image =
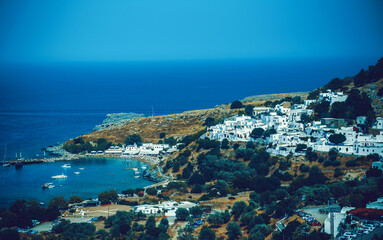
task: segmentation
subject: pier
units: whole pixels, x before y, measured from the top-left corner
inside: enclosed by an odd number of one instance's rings
[[[61,156],[59,157],[40,158],[16,159],[15,159],[3,162],[6,164],[8,163],[12,165],[20,164],[20,163],[24,165],[29,164],[45,163],[50,162],[60,161],[64,161],[77,160],[81,158],[77,156]]]

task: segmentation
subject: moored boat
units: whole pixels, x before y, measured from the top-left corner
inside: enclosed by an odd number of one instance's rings
[[[65,164],[60,167],[64,168],[71,168],[71,165],[69,164]]]
[[[54,183],[46,183],[41,186],[42,188],[43,189],[48,189],[53,188],[56,186],[52,184]]]
[[[50,177],[53,179],[62,179],[67,178],[67,176],[63,174],[59,175],[57,175]]]
[[[6,162],[6,144],[5,146],[4,157],[3,161],[3,165],[1,166],[5,167],[9,167],[10,165],[10,163],[6,163],[5,160]]]

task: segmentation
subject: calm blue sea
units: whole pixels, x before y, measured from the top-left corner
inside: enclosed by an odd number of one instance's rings
[[[261,60],[241,60],[154,62],[94,63],[50,63],[0,64],[0,159],[3,159],[5,147],[7,144],[7,159],[14,158],[20,151],[25,158],[43,154],[41,148],[58,143],[91,131],[95,125],[100,124],[107,113],[133,112],[151,115],[153,109],[155,115],[174,113],[195,109],[208,108],[252,95],[285,92],[309,91],[322,86],[334,77],[354,76],[360,69],[376,63],[376,58],[355,58],[353,59],[326,59],[280,60],[271,59]],[[39,186],[49,179],[39,179],[43,172],[52,175],[56,165],[43,165],[27,166],[18,172],[13,169],[0,169],[0,193],[9,192],[7,186],[18,186],[11,189],[22,193],[30,191],[30,195],[9,194],[10,198],[1,196],[0,205],[16,197],[45,196],[50,193],[40,191]],[[90,176],[95,186],[100,186],[104,182],[96,175]],[[50,192],[60,194],[61,189],[57,188]],[[79,178],[87,186],[91,182],[84,182],[85,176]],[[114,165],[109,160],[103,166]],[[13,182],[23,178],[19,183]],[[104,186],[98,189],[103,191]]]
[[[93,197],[97,197],[100,192],[113,189],[119,192],[131,188],[135,188],[147,186],[154,183],[141,178],[134,178],[135,174],[131,168],[140,168],[145,165],[139,161],[120,159],[113,159],[97,158],[67,162],[59,162],[39,164],[25,165],[17,171],[13,166],[5,168],[0,167],[0,207],[7,206],[13,203],[16,199],[35,200],[46,203],[51,199],[57,196],[63,196],[68,200],[71,196],[76,195],[86,199]],[[55,188],[43,190],[41,187],[44,183],[51,183],[55,184]],[[51,179],[52,176],[62,174],[68,175],[66,179]],[[61,165],[70,163],[71,168],[62,168]],[[73,174],[78,171],[80,174]]]

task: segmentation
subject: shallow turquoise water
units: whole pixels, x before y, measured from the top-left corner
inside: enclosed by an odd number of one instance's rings
[[[106,158],[95,158],[93,159],[85,159],[67,162],[60,161],[60,162],[25,165],[20,170],[16,170],[14,166],[4,168],[0,166],[0,206],[4,207],[8,206],[17,199],[34,200],[47,203],[53,198],[57,196],[62,196],[68,200],[71,196],[76,195],[86,199],[93,197],[97,197],[100,192],[107,190],[115,189],[120,193],[124,190],[130,188],[135,188],[147,186],[153,183],[141,178],[134,178],[134,171],[129,167],[136,168],[140,168],[147,165],[139,161],[133,160]],[[51,181],[57,187],[50,189],[42,190],[40,186]],[[65,179],[53,180],[51,176],[62,174],[69,176]],[[62,168],[62,164],[70,164],[72,168]],[[77,175],[73,173],[77,171],[81,173]],[[82,171],[78,168],[84,168]]]

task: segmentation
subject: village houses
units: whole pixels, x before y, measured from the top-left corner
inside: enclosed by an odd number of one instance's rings
[[[310,122],[304,121],[311,117],[314,113],[313,109],[308,109],[308,105],[325,101],[329,101],[330,103],[346,101],[347,97],[343,92],[333,92],[329,89],[327,92],[319,94],[319,100],[305,100],[303,104],[291,104],[285,102],[277,105],[273,108],[269,107],[254,107],[252,117],[248,116],[235,116],[228,119],[222,123],[208,128],[206,135],[209,139],[221,141],[224,139],[231,141],[239,141],[244,142],[256,140],[250,136],[254,128],[261,128],[264,130],[273,129],[277,132],[271,135],[265,139],[268,146],[267,150],[270,154],[287,156],[289,154],[301,155],[305,152],[296,151],[297,144],[301,144],[310,147],[315,151],[326,152],[333,148],[337,149],[339,153],[349,155],[364,156],[375,153],[383,157],[383,131],[376,135],[368,134],[364,134],[358,126],[365,125],[367,120],[366,116],[358,116],[354,126],[347,126],[345,119],[325,118]],[[344,135],[346,139],[343,143],[336,145],[329,141],[329,137],[334,134],[340,134]],[[374,126],[376,130],[383,130],[383,117],[378,117]]]

